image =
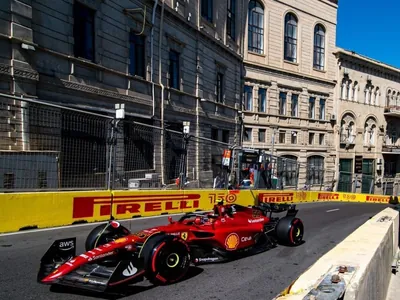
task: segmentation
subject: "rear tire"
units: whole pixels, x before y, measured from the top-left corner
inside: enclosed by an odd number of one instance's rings
[[[304,231],[304,227],[303,223],[299,218],[295,218],[287,216],[279,220],[278,224],[276,226],[276,235],[279,243],[282,244],[292,246],[297,246],[303,242]]]
[[[92,230],[89,234],[86,239],[85,246],[86,251],[89,251],[101,245],[103,245],[122,237],[129,235],[130,231],[126,228],[121,225],[117,228],[112,227],[109,222],[108,224],[103,224],[99,225]]]
[[[146,272],[146,278],[152,283],[156,285],[163,285],[175,283],[180,280],[186,275],[190,265],[190,261],[189,246],[182,240],[172,235],[158,234],[157,235],[150,237],[144,245],[140,255],[144,260],[144,264]]]

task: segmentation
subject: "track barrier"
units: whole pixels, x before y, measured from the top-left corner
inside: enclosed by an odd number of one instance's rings
[[[317,299],[332,300],[336,299],[351,300],[382,300],[386,299],[392,268],[393,259],[397,254],[399,238],[399,212],[392,208],[386,208],[363,224],[338,245],[322,257],[291,284],[279,295],[273,300]]]
[[[80,223],[88,223],[109,220],[111,213],[115,219],[122,219],[169,214],[182,213],[193,211],[210,210],[218,199],[222,199],[227,203],[234,203],[247,206],[256,204],[259,202],[290,203],[329,202],[335,201],[350,202],[385,203],[398,204],[397,197],[374,195],[335,192],[272,190],[192,190],[154,190],[90,191],[23,193],[6,193],[0,194],[0,233],[12,232],[29,229],[62,226]]]

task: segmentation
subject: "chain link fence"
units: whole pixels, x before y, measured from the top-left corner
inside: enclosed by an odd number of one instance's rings
[[[374,194],[376,186],[376,179],[374,175],[362,174],[355,174],[350,172],[340,171],[339,174],[337,189],[338,192],[346,192],[359,193]]]
[[[60,190],[146,189],[211,188],[220,186],[225,187],[217,178],[223,178],[221,164],[223,151],[232,145],[209,139],[194,136],[184,137],[182,124],[155,124],[153,120],[139,122],[128,116],[124,119],[118,120],[111,116],[61,106],[34,99],[19,98],[8,95],[0,95],[0,192]]]
[[[111,125],[111,118],[93,113],[80,111],[29,99],[19,100],[18,98],[4,95],[0,97],[0,190],[5,191],[41,190],[96,189],[106,189],[107,160],[107,138]]]

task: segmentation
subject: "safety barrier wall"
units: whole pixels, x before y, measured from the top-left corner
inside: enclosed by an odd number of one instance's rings
[[[371,300],[386,300],[391,273],[393,259],[397,253],[399,240],[399,212],[391,208],[386,208],[357,229],[343,241],[322,257],[273,300],[318,299]]]
[[[179,213],[211,209],[218,199],[222,199],[229,203],[233,203],[245,205],[254,205],[259,201],[263,202],[286,203],[324,202],[335,201],[382,203],[389,203],[390,196],[310,191],[230,190],[146,190],[127,191],[85,191],[63,192],[25,193],[8,193],[0,194],[0,233],[11,232],[27,229],[61,226],[85,222],[92,222],[108,220],[111,212],[115,219],[126,219],[136,217]]]

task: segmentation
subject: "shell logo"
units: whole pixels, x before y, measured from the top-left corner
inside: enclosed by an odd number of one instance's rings
[[[235,250],[239,244],[239,236],[235,233],[231,233],[226,237],[225,244],[227,250]]]

